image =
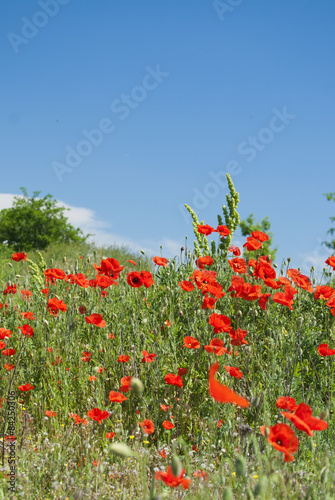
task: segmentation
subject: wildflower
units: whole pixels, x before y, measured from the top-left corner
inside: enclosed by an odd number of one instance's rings
[[[141,278],[145,287],[147,288],[151,287],[154,283],[151,273],[148,271],[141,271]]]
[[[142,286],[143,284],[143,280],[140,272],[136,272],[134,271],[132,272],[127,274],[127,282],[131,287],[138,288]]]
[[[211,339],[211,340],[209,345],[205,345],[204,348],[208,353],[215,353],[215,355],[220,356],[226,353],[227,352],[227,348],[223,347],[224,343],[222,339],[216,338]]]
[[[106,433],[106,438],[111,439],[115,436],[115,432],[110,432]]]
[[[205,225],[198,225],[198,232],[207,236],[211,234],[213,232],[215,232],[214,228],[213,228],[207,224]]]
[[[57,279],[58,280],[62,280],[65,279],[66,275],[66,274],[63,270],[56,268],[52,268],[44,271],[44,274],[46,278],[46,282],[49,283],[47,282],[55,283]]]
[[[183,280],[185,281],[183,281],[178,283],[181,288],[185,291],[189,292],[193,290],[195,288],[192,282]]]
[[[247,248],[248,251],[253,251],[261,248],[262,244],[262,243],[253,237],[252,236],[248,236],[247,238],[247,242],[242,246]]]
[[[294,411],[299,407],[296,405],[296,401],[294,398],[290,397],[279,397],[276,402],[276,407],[280,409]]]
[[[4,328],[0,328],[0,340],[2,340],[6,338],[10,338],[12,334],[12,331],[8,330]]]
[[[10,371],[15,368],[15,365],[7,363],[4,365],[4,368],[8,371]]]
[[[324,262],[328,265],[332,267],[335,272],[335,257],[333,254],[332,256],[328,258],[328,259]]]
[[[234,346],[239,346],[243,344],[248,344],[248,342],[243,338],[246,336],[247,332],[245,329],[245,331],[239,328],[237,330],[233,330],[232,327],[229,331],[229,335],[231,339],[231,344]]]
[[[109,412],[104,410],[100,410],[99,408],[95,408],[87,412],[87,414],[91,419],[97,421],[100,425],[101,423],[101,421],[109,417]]]
[[[85,316],[85,319],[86,323],[91,324],[93,324],[98,327],[103,328],[105,327],[106,323],[106,322],[100,314],[91,314],[89,317]]]
[[[168,411],[170,410],[168,409],[172,409],[172,406],[160,404],[160,409],[167,412]]]
[[[33,389],[35,387],[30,385],[32,384],[28,383],[24,384],[26,385],[22,385],[18,387],[19,390],[23,392],[26,392]]]
[[[166,430],[170,430],[175,427],[173,423],[169,421],[164,421],[162,424],[162,425]]]
[[[324,285],[320,286],[316,286],[315,289],[314,295],[314,299],[318,300],[319,299],[327,300],[328,299],[333,295],[335,295],[335,289],[330,286]]]
[[[223,422],[223,421],[224,420],[220,419],[217,424],[217,427],[220,428],[222,426]]]
[[[195,477],[200,477],[200,478],[205,480],[206,482],[208,479],[208,474],[203,470],[200,469],[193,473],[194,478]]]
[[[290,413],[282,412],[282,415],[290,420],[294,425],[297,429],[301,430],[311,437],[313,436],[313,431],[319,431],[324,430],[328,428],[328,423],[321,419],[312,416],[312,410],[310,406],[304,403],[300,403],[294,412],[295,413]]]
[[[9,286],[7,282],[6,288],[3,292],[4,295],[13,294],[13,295],[17,293],[17,289],[16,284],[10,285]]]
[[[93,381],[93,382],[97,380],[97,377],[92,375],[90,376],[89,377],[89,381]]]
[[[166,268],[168,261],[166,258],[161,258],[163,257],[155,256],[157,257],[153,257],[152,259],[155,264],[161,266],[165,266]]]
[[[14,349],[6,349],[2,351],[2,355],[9,356],[11,356],[15,354],[16,352],[16,350]]]
[[[120,403],[123,401],[127,400],[129,398],[127,398],[122,394],[118,392],[114,391],[111,391],[109,395],[109,398],[111,402],[115,402]]]
[[[188,348],[189,349],[198,349],[200,348],[200,344],[198,340],[193,337],[189,336],[185,336],[187,337],[184,337],[184,347]]]
[[[219,233],[222,238],[223,238],[231,233],[230,229],[225,225],[218,225],[216,231],[217,232]]]
[[[135,262],[132,260],[127,260],[125,261],[131,263],[135,266],[136,266],[136,262]]]
[[[233,270],[235,272],[242,274],[246,273],[247,268],[247,264],[244,258],[235,258],[231,260],[228,260],[228,262],[230,266]]]
[[[142,428],[143,432],[148,435],[152,434],[154,432],[155,428],[153,423],[151,420],[147,419],[142,422],[139,422],[139,424]]]
[[[264,242],[269,240],[269,236],[264,233],[265,232],[257,231],[253,231],[251,234],[252,237],[261,242]]]
[[[281,292],[277,292],[273,295],[272,300],[275,302],[286,306],[290,308],[290,310],[293,310],[292,303],[293,305],[293,295],[287,293]]]
[[[132,378],[132,376],[126,376],[121,378],[121,386],[119,390],[122,392],[128,392],[130,389]]]
[[[49,299],[47,306],[47,309],[49,309],[50,314],[56,316],[58,315],[58,311],[60,310],[64,313],[67,309],[67,305],[61,300],[56,299],[58,298],[52,298],[54,299]]]
[[[208,297],[208,295],[206,294],[203,301],[202,305],[202,309],[214,309],[215,304],[217,301],[217,299],[212,297]]]
[[[182,386],[183,388],[183,382],[180,376],[178,375],[172,374],[169,374],[165,375],[165,381],[167,384],[176,385],[181,388]]]
[[[225,403],[232,403],[243,408],[247,408],[250,404],[249,401],[219,382],[219,381],[215,379],[215,375],[219,368],[219,363],[215,363],[210,367],[209,374],[209,392],[215,401]]]
[[[263,309],[265,312],[266,308],[267,302],[269,298],[272,295],[269,293],[264,293],[259,299],[258,303],[262,310]]]
[[[34,333],[34,332],[33,328],[28,325],[29,324],[24,324],[24,325],[20,327],[20,326],[17,328],[21,329],[22,335],[32,337]]]
[[[161,480],[167,485],[174,488],[174,487],[178,487],[180,485],[182,486],[184,490],[188,489],[192,480],[184,478],[185,470],[186,469],[182,469],[180,475],[176,476],[173,474],[171,465],[167,467],[167,472],[160,471],[156,472],[155,479],[160,480]]]
[[[27,259],[27,254],[25,253],[15,253],[13,254],[12,255],[12,260],[16,261],[17,262],[22,261],[20,260],[26,261]]]
[[[156,354],[152,353],[153,354],[149,354],[149,352],[145,350],[143,350],[142,353],[143,357],[141,362],[144,363],[151,363],[153,362],[155,357],[156,357]]]
[[[228,250],[230,251],[228,252],[232,252],[234,256],[239,257],[241,255],[241,251],[240,250],[237,246],[231,245]]]
[[[103,289],[108,287],[112,285],[117,285],[117,282],[112,278],[108,276],[104,275],[98,275],[100,274],[96,275],[96,285]]]
[[[243,377],[243,373],[237,368],[235,367],[225,366],[225,370],[232,376],[238,379],[239,379]]]
[[[119,362],[125,363],[125,362],[129,361],[130,357],[131,356],[125,355],[119,355],[118,359],[116,360]]]
[[[208,256],[203,256],[205,257],[200,257],[197,259],[196,259],[195,263],[198,268],[203,270],[205,266],[205,265],[210,266],[212,265],[214,261],[212,257]]]
[[[209,324],[214,327],[214,333],[216,333],[229,332],[231,323],[231,320],[227,316],[215,313],[214,313],[210,315],[209,320]]]
[[[318,353],[322,356],[330,356],[335,355],[335,349],[330,349],[328,346],[328,344],[320,344],[318,347]]]
[[[284,459],[285,462],[290,462],[294,460],[293,454],[298,450],[299,446],[299,441],[292,428],[285,423],[280,423],[273,426],[267,428],[269,432],[267,439],[270,444],[276,449],[284,454],[285,458]],[[260,429],[261,433],[265,436],[265,426],[261,426]]]
[[[28,311],[26,312],[22,312],[20,313],[23,318],[30,320],[36,320],[35,316],[34,318],[34,313],[32,312],[28,312]]]
[[[92,354],[88,351],[84,351],[83,353],[83,357],[80,359],[84,362],[88,362],[91,361]]]
[[[186,368],[178,368],[178,375],[181,377],[186,374],[188,373],[188,369]]]
[[[46,410],[45,413],[48,417],[53,417],[57,415],[58,414],[54,411]]]
[[[1,350],[5,348],[6,347],[6,343],[2,341],[0,341],[0,348]]]

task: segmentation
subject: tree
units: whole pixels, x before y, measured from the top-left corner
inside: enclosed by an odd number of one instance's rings
[[[268,219],[268,216],[261,220],[261,222],[255,222],[254,215],[252,212],[247,219],[240,222],[240,226],[242,234],[244,237],[250,236],[253,231],[261,231],[265,233],[269,236],[269,240],[262,243],[262,255],[271,255],[272,260],[275,260],[276,254],[279,247],[271,248],[273,240],[273,233],[269,230],[271,225]],[[248,256],[250,259],[255,252],[248,252]]]
[[[335,250],[335,239],[334,239],[330,242],[324,241],[323,244],[332,250]],[[326,196],[328,201],[332,200],[335,201],[335,193],[324,193],[324,196]],[[335,231],[335,227],[331,228],[327,232],[327,234],[333,235]],[[332,223],[335,222],[335,217],[330,217],[330,220]]]
[[[5,243],[10,247],[17,252],[35,249],[40,250],[45,249],[50,243],[71,242],[84,242],[89,235],[85,236],[79,228],[75,229],[68,221],[64,214],[66,208],[57,206],[57,202],[50,193],[43,198],[39,198],[40,191],[35,191],[30,199],[28,196],[27,190],[21,187],[24,197],[15,197],[12,207],[0,211],[0,243]]]

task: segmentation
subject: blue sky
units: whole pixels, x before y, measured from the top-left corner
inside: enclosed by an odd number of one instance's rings
[[[178,253],[186,235],[193,241],[192,225],[183,204],[188,202],[206,223],[214,226],[228,190],[223,180],[225,172],[229,170],[240,197],[239,211],[242,219],[253,213],[257,221],[269,215],[275,244],[279,246],[278,260],[291,256],[293,265],[307,272],[312,263],[320,268],[330,252],[321,245],[330,226],[329,216],[335,215],[334,203],[326,200],[322,193],[335,191],[334,155],[335,107],[334,87],[335,61],[334,2],[313,0],[272,2],[261,0],[139,2],[134,0],[17,0],[0,4],[0,53],[2,62],[0,131],[1,135],[1,169],[0,208],[7,206],[23,185],[31,193],[38,190],[50,194],[71,208],[70,219],[89,232],[95,232],[97,242],[127,244],[136,250],[143,248],[157,256],[163,244],[163,255],[169,257]],[[244,242],[237,232],[235,242]]]

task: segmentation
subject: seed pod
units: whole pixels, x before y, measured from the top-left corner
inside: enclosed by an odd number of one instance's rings
[[[136,396],[139,397],[143,394],[144,387],[143,384],[139,378],[133,377],[131,380],[131,387],[133,390]]]

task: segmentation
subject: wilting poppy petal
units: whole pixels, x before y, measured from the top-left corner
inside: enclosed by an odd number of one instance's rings
[[[209,374],[209,390],[210,394],[216,401],[224,403],[233,403],[243,408],[247,408],[250,404],[248,400],[239,395],[215,379],[215,375],[219,368],[219,363],[215,363],[210,367]]]

